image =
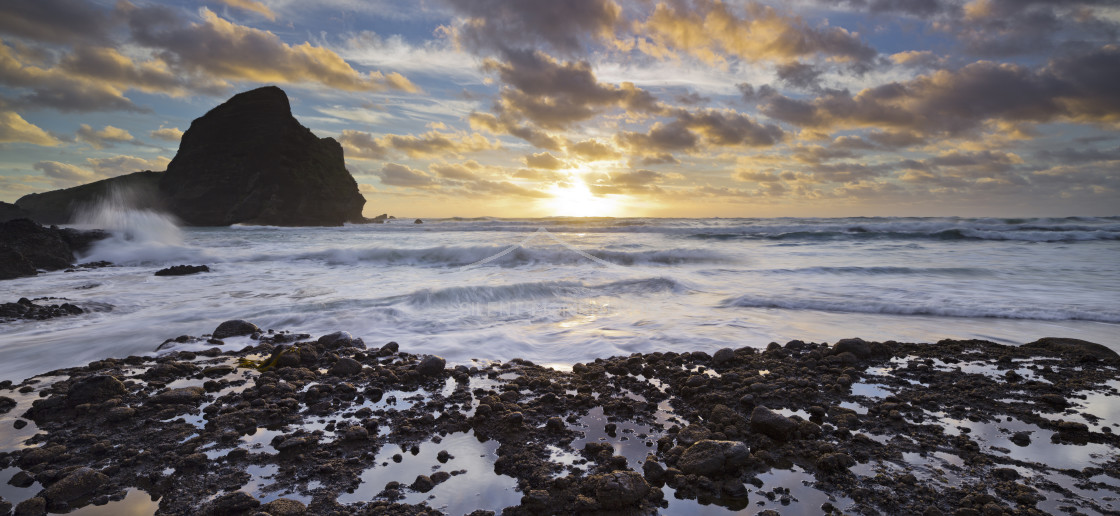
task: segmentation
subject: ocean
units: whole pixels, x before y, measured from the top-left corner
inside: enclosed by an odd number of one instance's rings
[[[437,219],[325,228],[232,227],[187,229],[156,213],[105,207],[87,216],[84,225],[110,229],[114,236],[97,244],[81,261],[108,260],[116,266],[67,273],[60,271],[0,283],[1,299],[60,297],[87,309],[86,314],[43,321],[15,321],[0,326],[0,379],[19,380],[57,368],[79,365],[104,357],[150,354],[167,338],[210,333],[222,321],[242,318],[265,328],[318,335],[345,329],[374,347],[395,340],[405,352],[441,355],[456,364],[475,358],[501,360],[520,358],[561,368],[599,357],[658,351],[710,351],[794,340],[829,342],[848,337],[913,342],[976,338],[1017,345],[1048,336],[1080,338],[1120,349],[1120,217],[993,219],[957,218],[873,218],[657,219],[649,218]],[[206,264],[212,272],[180,277],[154,277],[155,270],[175,264]],[[227,345],[242,347],[249,342],[233,338]]]

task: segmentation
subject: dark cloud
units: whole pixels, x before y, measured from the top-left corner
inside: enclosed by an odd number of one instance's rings
[[[429,167],[430,171],[435,173],[442,178],[463,181],[475,181],[479,179],[476,172],[482,168],[478,162],[474,161],[469,161],[458,164],[434,164]]]
[[[111,12],[88,0],[8,0],[0,3],[0,32],[37,41],[57,43],[106,42],[114,20]]]
[[[819,79],[822,71],[810,64],[798,62],[793,62],[776,66],[776,72],[780,80],[787,85],[793,88],[804,90],[813,90],[819,88]]]
[[[680,110],[676,114],[677,121],[684,126],[704,136],[709,143],[720,146],[740,145],[750,147],[772,146],[783,138],[785,132],[773,124],[762,125],[743,114],[727,110],[706,109],[695,111]]]
[[[674,121],[667,124],[660,122],[654,123],[649,131],[645,133],[623,131],[616,134],[615,138],[618,145],[638,154],[656,154],[679,151],[691,151],[695,149],[699,141],[698,137],[688,129],[686,125],[679,121]]]
[[[476,130],[484,130],[496,134],[508,134],[526,141],[537,147],[549,150],[559,151],[562,147],[560,139],[534,127],[520,124],[507,114],[503,112],[501,117],[488,113],[473,112],[469,115],[468,120],[472,128]]]
[[[477,51],[508,51],[513,49],[531,47],[543,43],[560,52],[572,54],[581,52],[585,46],[583,38],[598,39],[612,37],[616,25],[620,22],[621,9],[613,0],[551,0],[544,2],[493,0],[444,0],[460,14],[467,18],[463,24],[454,28],[456,38],[459,43]]]
[[[485,70],[496,73],[504,85],[496,111],[527,119],[542,127],[558,129],[593,117],[603,109],[618,107],[633,113],[659,113],[665,109],[652,94],[629,83],[617,85],[599,83],[587,61],[561,62],[539,51],[514,51],[509,53],[505,61],[487,60],[484,65]]]
[[[382,184],[390,186],[396,186],[418,188],[430,188],[438,186],[438,182],[423,172],[400,164],[392,163],[385,164],[380,172],[375,173],[380,179]]]
[[[1120,47],[1109,45],[1088,53],[1055,59],[1040,69],[1031,69],[1020,65],[979,61],[954,71],[940,71],[901,83],[895,82],[864,90],[854,95],[846,91],[829,90],[812,100],[795,99],[770,91],[761,96],[751,88],[752,98],[760,99],[762,112],[770,117],[804,127],[819,128],[872,127],[887,131],[877,137],[889,144],[887,134],[901,135],[908,132],[918,135],[942,134],[959,135],[976,129],[988,121],[1043,123],[1058,120],[1095,123],[1120,121],[1120,90],[1114,86],[1120,83]],[[908,137],[916,142],[918,137]]]

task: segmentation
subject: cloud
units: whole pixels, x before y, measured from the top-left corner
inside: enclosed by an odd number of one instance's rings
[[[407,166],[394,163],[388,163],[383,166],[382,171],[375,173],[380,179],[382,184],[389,186],[396,186],[416,188],[431,188],[438,187],[438,182],[422,171],[411,168]]]
[[[655,185],[664,179],[666,175],[650,170],[636,170],[632,171],[624,171],[612,172],[606,178],[602,178],[588,184],[589,190],[596,195],[613,194],[634,194],[659,192],[661,190]]]
[[[412,44],[399,34],[383,37],[371,31],[363,31],[345,36],[341,45],[333,48],[337,53],[349,61],[376,68],[385,68],[411,74],[421,74],[438,77],[444,80],[452,79],[460,82],[481,83],[483,75],[479,69],[479,59],[464,51],[456,48],[446,39],[429,40],[419,44]]]
[[[649,17],[637,25],[638,49],[654,57],[665,58],[680,52],[700,59],[712,65],[723,65],[729,57],[753,62],[760,61],[788,62],[801,58],[822,55],[838,61],[853,63],[867,63],[878,54],[856,34],[839,27],[812,27],[800,18],[782,14],[773,8],[755,1],[747,2],[741,10],[717,0],[680,0],[669,4],[659,3]]]
[[[33,164],[33,168],[40,171],[47,177],[53,180],[55,185],[61,187],[66,187],[90,182],[99,178],[97,175],[90,171],[74,165],[55,161],[41,161]]]
[[[363,74],[355,70],[335,52],[308,42],[290,46],[272,32],[235,24],[225,20],[206,8],[200,10],[200,22],[184,22],[173,11],[160,7],[129,7],[122,9],[128,17],[133,39],[141,44],[161,51],[182,70],[227,79],[279,83],[315,83],[346,91],[382,91],[392,89],[413,92],[419,89],[399,73],[384,74],[378,71]]]
[[[542,152],[542,153],[527,155],[524,159],[526,165],[531,168],[554,170],[568,167],[568,164],[547,152]]]
[[[161,171],[166,169],[171,160],[163,156],[159,156],[155,158],[144,158],[128,155],[120,155],[106,158],[87,158],[86,161],[97,175],[103,177],[113,177],[138,171],[148,170]]]
[[[258,14],[271,21],[276,21],[276,14],[267,6],[255,0],[219,0],[224,4],[229,6]]]
[[[113,20],[107,11],[99,7],[96,3],[85,0],[16,0],[0,2],[0,32],[35,40],[56,43],[97,42],[106,40]]]
[[[107,147],[111,147],[118,143],[137,143],[136,138],[126,130],[108,125],[99,130],[95,130],[87,124],[81,124],[76,134],[76,139],[81,142],[88,143],[93,149],[101,149]]]
[[[56,146],[61,144],[60,140],[37,126],[25,120],[17,113],[10,111],[0,111],[0,143],[14,143],[18,142],[29,143],[42,146]]]
[[[497,74],[504,85],[497,108],[499,112],[526,119],[542,127],[554,129],[564,128],[597,115],[600,109],[618,107],[630,113],[644,113],[649,114],[662,112],[665,108],[652,94],[629,83],[617,85],[599,83],[587,61],[561,62],[539,51],[516,51],[509,53],[505,61],[489,59],[484,62],[484,69]]]
[[[476,173],[481,169],[481,165],[477,162],[473,160],[458,164],[434,164],[429,167],[429,170],[442,178],[460,181],[475,181],[480,179]]]
[[[804,90],[814,90],[819,88],[819,78],[823,71],[810,64],[798,62],[791,62],[784,64],[778,65],[776,71],[778,76],[781,81],[792,88]]]
[[[0,84],[13,88],[31,91],[15,99],[14,104],[32,107],[49,107],[65,112],[80,112],[108,110],[145,111],[123,95],[125,89],[108,81],[100,81],[74,76],[58,68],[43,67],[40,57],[0,42]]]
[[[170,142],[180,142],[180,141],[184,132],[176,127],[165,128],[161,126],[159,129],[151,131],[149,135],[154,138]]]
[[[696,135],[689,131],[686,125],[677,120],[669,123],[655,122],[651,127],[649,131],[644,133],[627,131],[618,132],[615,136],[616,144],[634,153],[641,154],[652,154],[681,151],[693,151],[697,146],[699,141]]]
[[[527,188],[505,181],[478,180],[473,182],[465,183],[465,189],[470,192],[488,195],[506,196],[510,195],[533,198],[549,198],[552,196],[547,193]]]
[[[500,148],[500,143],[490,140],[478,133],[459,132],[451,133],[447,132],[431,131],[418,135],[401,135],[391,134],[375,137],[367,133],[351,130],[344,130],[339,139],[348,157],[362,159],[386,159],[392,150],[400,152],[410,157],[416,158],[452,154],[459,154]]]
[[[600,161],[617,159],[621,157],[621,153],[609,144],[592,139],[567,144],[567,150],[568,152],[586,161]]]
[[[784,135],[784,131],[776,125],[770,124],[763,125],[740,113],[730,110],[703,109],[695,111],[679,110],[675,115],[680,124],[704,136],[706,141],[714,145],[725,146],[740,145],[750,147],[758,147],[771,146],[780,141]]]
[[[761,100],[760,110],[770,117],[804,127],[819,128],[852,128],[867,127],[884,129],[898,136],[908,132],[914,135],[960,135],[979,128],[989,121],[1042,123],[1061,120],[1084,123],[1111,123],[1120,120],[1120,91],[1114,85],[1120,83],[1120,46],[1108,45],[1090,52],[1054,59],[1045,66],[1035,70],[1015,64],[978,61],[954,71],[942,70],[907,81],[890,83],[866,89],[854,95],[846,91],[830,90],[811,100],[792,99],[771,90],[753,93],[753,98]]]
[[[552,0],[545,2],[532,2],[497,0],[446,0],[457,12],[466,17],[459,25],[446,28],[460,45],[479,51],[493,50],[502,51],[541,44],[546,44],[563,53],[579,53],[585,46],[581,38],[605,39],[611,36],[621,19],[621,9],[613,0]]]
[[[538,128],[520,124],[504,112],[501,117],[488,113],[473,112],[469,115],[468,120],[472,129],[485,131],[495,134],[508,134],[526,141],[539,148],[557,151],[562,148],[560,139]]]

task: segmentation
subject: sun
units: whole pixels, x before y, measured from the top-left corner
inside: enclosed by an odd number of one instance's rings
[[[561,187],[554,184],[548,191],[551,197],[544,200],[545,208],[554,216],[591,217],[611,217],[621,215],[622,206],[615,195],[609,195],[597,196],[592,193],[587,185],[577,176],[573,175],[567,186]]]

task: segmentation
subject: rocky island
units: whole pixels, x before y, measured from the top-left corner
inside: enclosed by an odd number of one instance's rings
[[[0,470],[18,498],[0,502],[0,514],[38,515],[93,505],[136,514],[675,514],[748,509],[763,514],[992,514],[1115,513],[1120,504],[1112,494],[1120,487],[1120,434],[1097,414],[1101,402],[1120,395],[1120,358],[1103,346],[1071,339],[1044,339],[1018,348],[984,341],[942,341],[932,345],[845,339],[832,344],[800,342],[706,352],[650,353],[599,359],[561,371],[519,360],[450,365],[437,356],[410,354],[394,342],[372,347],[343,331],[320,337],[261,329],[246,321],[226,321],[209,335],[177,337],[162,343],[162,355],[102,360],[0,387],[0,425],[16,436],[0,454]]]
[[[176,155],[165,172],[137,172],[67,189],[27,195],[16,201],[15,206],[43,224],[72,223],[76,213],[114,192],[125,192],[134,208],[167,211],[184,224],[196,226],[224,226],[234,224],[290,226],[337,226],[347,222],[364,222],[362,211],[365,202],[354,179],[345,167],[342,146],[332,138],[319,138],[293,118],[287,95],[278,87],[268,86],[237,94],[194,121],[183,136]]]

